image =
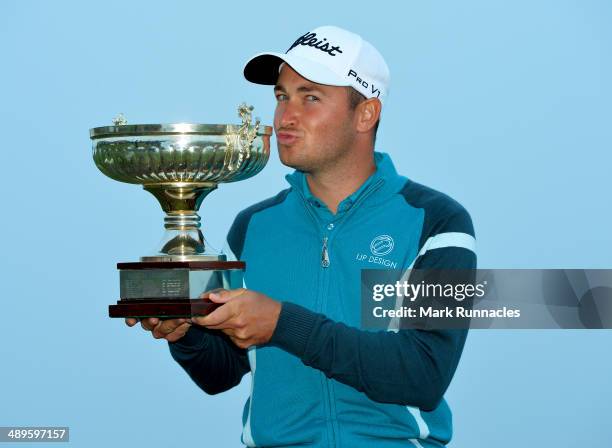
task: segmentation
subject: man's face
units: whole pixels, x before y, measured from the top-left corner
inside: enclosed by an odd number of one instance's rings
[[[313,83],[302,77],[289,66],[284,64],[274,90],[277,101],[274,120],[274,126],[276,134],[280,159],[283,164],[310,173],[329,168],[350,154],[350,149],[356,134],[353,124],[354,111],[350,109],[348,96],[346,88]]]

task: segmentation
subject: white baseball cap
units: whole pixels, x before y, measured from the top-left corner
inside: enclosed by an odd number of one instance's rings
[[[390,77],[388,67],[381,54],[369,43],[356,34],[335,26],[322,26],[300,36],[285,53],[269,52],[256,54],[244,66],[244,76],[250,82],[267,85],[276,85],[282,63],[286,63],[303,77],[316,83],[334,86],[351,86],[367,98],[379,98],[382,102],[388,93]]]

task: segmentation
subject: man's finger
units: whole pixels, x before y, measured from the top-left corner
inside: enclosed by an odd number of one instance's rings
[[[174,331],[166,336],[167,337],[164,338],[170,342],[175,342],[183,337],[189,329],[191,325],[189,322],[185,322],[177,327]]]
[[[140,319],[134,318],[127,318],[126,317],[125,322],[129,327],[133,327],[139,320]]]
[[[230,319],[217,325],[205,325],[207,329],[214,330],[221,330],[225,332],[230,330],[234,330],[237,326],[234,324],[232,319]]]
[[[152,331],[157,324],[159,323],[159,319],[157,318],[146,318],[141,320],[141,324],[142,328],[148,331]]]
[[[192,321],[197,324],[203,326],[217,326],[225,323],[233,317],[235,313],[234,308],[231,304],[226,304],[219,307],[211,313],[205,316],[193,316]]]
[[[161,331],[167,334],[175,330],[181,325],[188,321],[184,318],[180,318],[178,319],[173,319],[162,321],[159,325],[160,331]]]
[[[154,337],[159,338],[164,337],[169,334],[176,330],[176,328],[186,322],[186,319],[170,319],[168,320],[160,321],[153,330]]]
[[[207,298],[213,302],[218,303],[226,303],[242,294],[246,290],[243,288],[237,288],[239,289],[230,290],[220,289],[211,291],[206,293],[201,296],[203,298]]]
[[[214,288],[216,289],[208,290],[200,294],[199,298],[205,299],[209,297],[210,294],[218,293],[222,291],[227,291],[223,288]]]

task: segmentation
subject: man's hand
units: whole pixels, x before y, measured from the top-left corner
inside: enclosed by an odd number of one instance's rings
[[[258,345],[267,343],[274,333],[281,310],[281,303],[263,294],[241,288],[233,290],[215,290],[203,294],[200,298],[209,298],[212,302],[224,304],[206,316],[200,317],[195,316],[191,319],[193,323],[204,326],[210,329],[217,329],[223,331],[239,348],[247,348],[253,345]]]
[[[142,328],[148,331],[151,331],[154,338],[159,339],[163,338],[171,342],[175,342],[184,336],[191,325],[190,319],[180,318],[182,319],[175,319],[161,320],[157,318],[145,318],[140,320]],[[128,318],[124,320],[128,326],[133,327],[139,320],[135,318]]]

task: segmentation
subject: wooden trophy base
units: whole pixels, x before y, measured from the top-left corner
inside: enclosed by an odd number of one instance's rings
[[[240,261],[156,262],[117,263],[120,274],[120,298],[115,305],[109,305],[109,316],[113,318],[143,318],[148,317],[171,318],[184,318],[196,315],[207,315],[219,306],[208,299],[203,299],[199,296],[204,292],[219,288],[228,289],[243,287],[242,279],[245,263]]]
[[[171,300],[165,299],[125,299],[117,301],[117,305],[109,305],[109,317],[118,318],[136,317],[141,318],[149,317],[172,318],[190,317],[196,315],[206,315],[210,313],[220,305],[212,302],[207,299],[175,299]]]

